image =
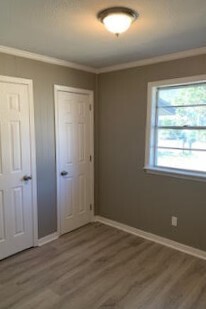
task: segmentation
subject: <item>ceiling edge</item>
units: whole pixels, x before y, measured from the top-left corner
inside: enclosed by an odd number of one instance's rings
[[[20,57],[26,58],[43,62],[62,66],[98,74],[104,73],[121,70],[135,67],[153,64],[163,62],[175,60],[183,58],[206,54],[206,47],[199,48],[187,50],[181,52],[173,53],[156,57],[125,63],[101,68],[96,68],[75,63],[60,59],[48,56],[43,55],[22,50],[1,45],[0,46],[0,53],[3,53]]]
[[[64,60],[52,57],[39,54],[26,51],[18,49],[0,45],[0,53],[3,53],[7,54],[21,57],[39,61],[47,63],[54,64],[62,66],[76,69],[88,72],[94,73],[98,73],[98,70],[92,67],[82,65]]]
[[[192,50],[187,50],[180,52],[168,54],[156,57],[140,60],[132,62],[125,63],[117,65],[106,67],[100,68],[98,71],[99,74],[109,72],[121,70],[136,67],[141,66],[158,63],[163,62],[170,61],[183,58],[195,56],[203,54],[206,54],[206,47],[200,47],[202,48],[190,49]]]

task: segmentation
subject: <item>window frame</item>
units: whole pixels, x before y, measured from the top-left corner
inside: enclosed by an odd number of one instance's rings
[[[163,88],[193,84],[206,83],[206,74],[203,75],[193,76],[180,78],[170,79],[151,82],[148,83],[147,98],[147,108],[146,131],[145,156],[145,161],[144,170],[149,173],[170,176],[174,177],[183,178],[206,181],[206,172],[188,170],[169,167],[160,167],[155,165],[155,155],[156,143],[157,107],[157,88]]]

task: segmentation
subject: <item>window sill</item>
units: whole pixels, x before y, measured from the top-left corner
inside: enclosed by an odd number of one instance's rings
[[[167,168],[155,167],[149,166],[145,166],[147,167],[144,167],[145,172],[149,174],[161,175],[173,177],[183,179],[193,180],[200,181],[206,181],[206,173],[201,173],[189,171],[181,170],[175,170]]]

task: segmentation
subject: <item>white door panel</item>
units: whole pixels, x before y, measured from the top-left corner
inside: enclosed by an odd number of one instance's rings
[[[0,259],[4,258],[17,252],[33,246],[33,212],[32,189],[31,181],[24,181],[23,177],[32,173],[31,161],[30,118],[28,85],[9,82],[0,82]]]
[[[88,94],[78,93],[78,89],[76,92],[64,91],[58,90],[56,98],[56,131],[58,160],[57,165],[57,174],[59,186],[58,193],[58,199],[60,219],[60,228],[62,234],[70,231],[91,221],[91,214],[90,205],[92,202],[91,161],[90,163],[91,145],[91,124],[90,98]]]
[[[5,217],[5,201],[3,191],[2,189],[0,192],[0,243],[4,241],[5,241],[6,235]]]

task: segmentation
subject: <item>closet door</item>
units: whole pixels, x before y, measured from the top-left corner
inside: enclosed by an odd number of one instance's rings
[[[58,163],[57,176],[59,179],[58,201],[60,217],[60,226],[61,234],[66,233],[79,227],[86,224],[91,221],[92,199],[92,188],[91,165],[93,164],[92,160],[91,147],[92,139],[91,128],[92,124],[91,119],[91,115],[90,94],[84,93],[73,92],[69,91],[57,91],[56,114],[57,133]]]
[[[30,119],[30,101],[28,85],[20,82],[0,82],[0,259],[4,258],[25,249],[33,246],[34,242],[33,209],[32,174],[31,126]]]

